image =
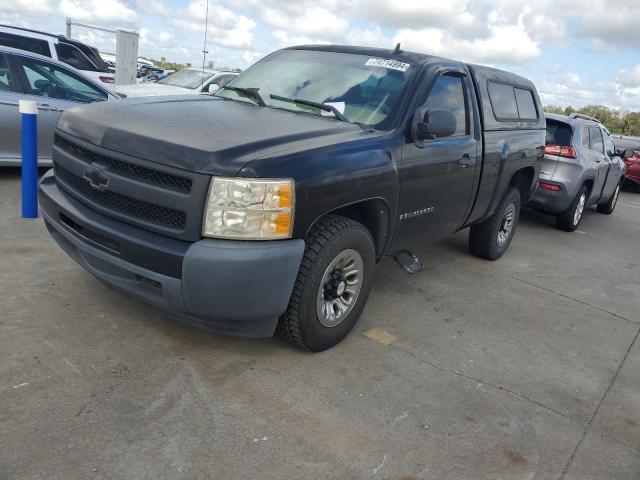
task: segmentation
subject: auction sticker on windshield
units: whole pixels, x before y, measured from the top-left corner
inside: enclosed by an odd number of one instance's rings
[[[411,66],[410,64],[397,61],[393,60],[378,58],[370,58],[365,64],[365,66],[372,66],[386,68],[404,72]]]

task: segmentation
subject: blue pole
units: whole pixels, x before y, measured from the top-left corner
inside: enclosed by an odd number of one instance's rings
[[[22,130],[21,135],[22,157],[22,218],[38,218],[38,176],[37,153],[37,106],[36,102],[27,100],[20,100],[19,105],[19,110],[22,116]]]

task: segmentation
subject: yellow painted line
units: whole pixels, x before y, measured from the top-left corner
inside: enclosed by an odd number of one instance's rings
[[[396,341],[397,337],[386,331],[382,329],[378,328],[374,328],[364,332],[364,335],[369,338],[382,345],[387,346]]]

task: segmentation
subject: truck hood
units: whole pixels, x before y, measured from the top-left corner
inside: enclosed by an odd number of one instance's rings
[[[235,176],[246,163],[262,158],[282,155],[291,150],[306,150],[362,137],[367,134],[359,126],[331,118],[258,106],[243,102],[199,95],[194,96],[127,99],[117,102],[100,102],[67,110],[61,115],[57,125],[59,130],[99,146],[129,155],[195,172],[217,175]]]
[[[197,89],[192,90],[175,86],[160,84],[153,82],[149,83],[142,83],[130,85],[120,85],[115,87],[115,93],[126,95],[127,98],[132,97],[155,96],[178,95],[199,94],[201,90]]]

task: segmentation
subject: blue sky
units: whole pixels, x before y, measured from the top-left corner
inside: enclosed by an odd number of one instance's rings
[[[631,110],[640,110],[640,36],[637,31],[640,20],[640,0],[626,0],[409,0],[210,0],[209,11],[208,60],[214,60],[216,65],[245,68],[269,52],[287,45],[306,43],[338,43],[376,46],[392,48],[399,40],[405,49],[435,54],[461,60],[501,67],[529,77],[536,83],[545,104],[578,105],[598,103]],[[24,26],[63,34],[66,15],[79,21],[112,28],[120,27],[140,31],[140,54],[180,62],[201,63],[204,34],[205,0],[1,0],[0,5],[0,23]],[[115,49],[114,36],[77,27],[72,35],[107,52]]]

